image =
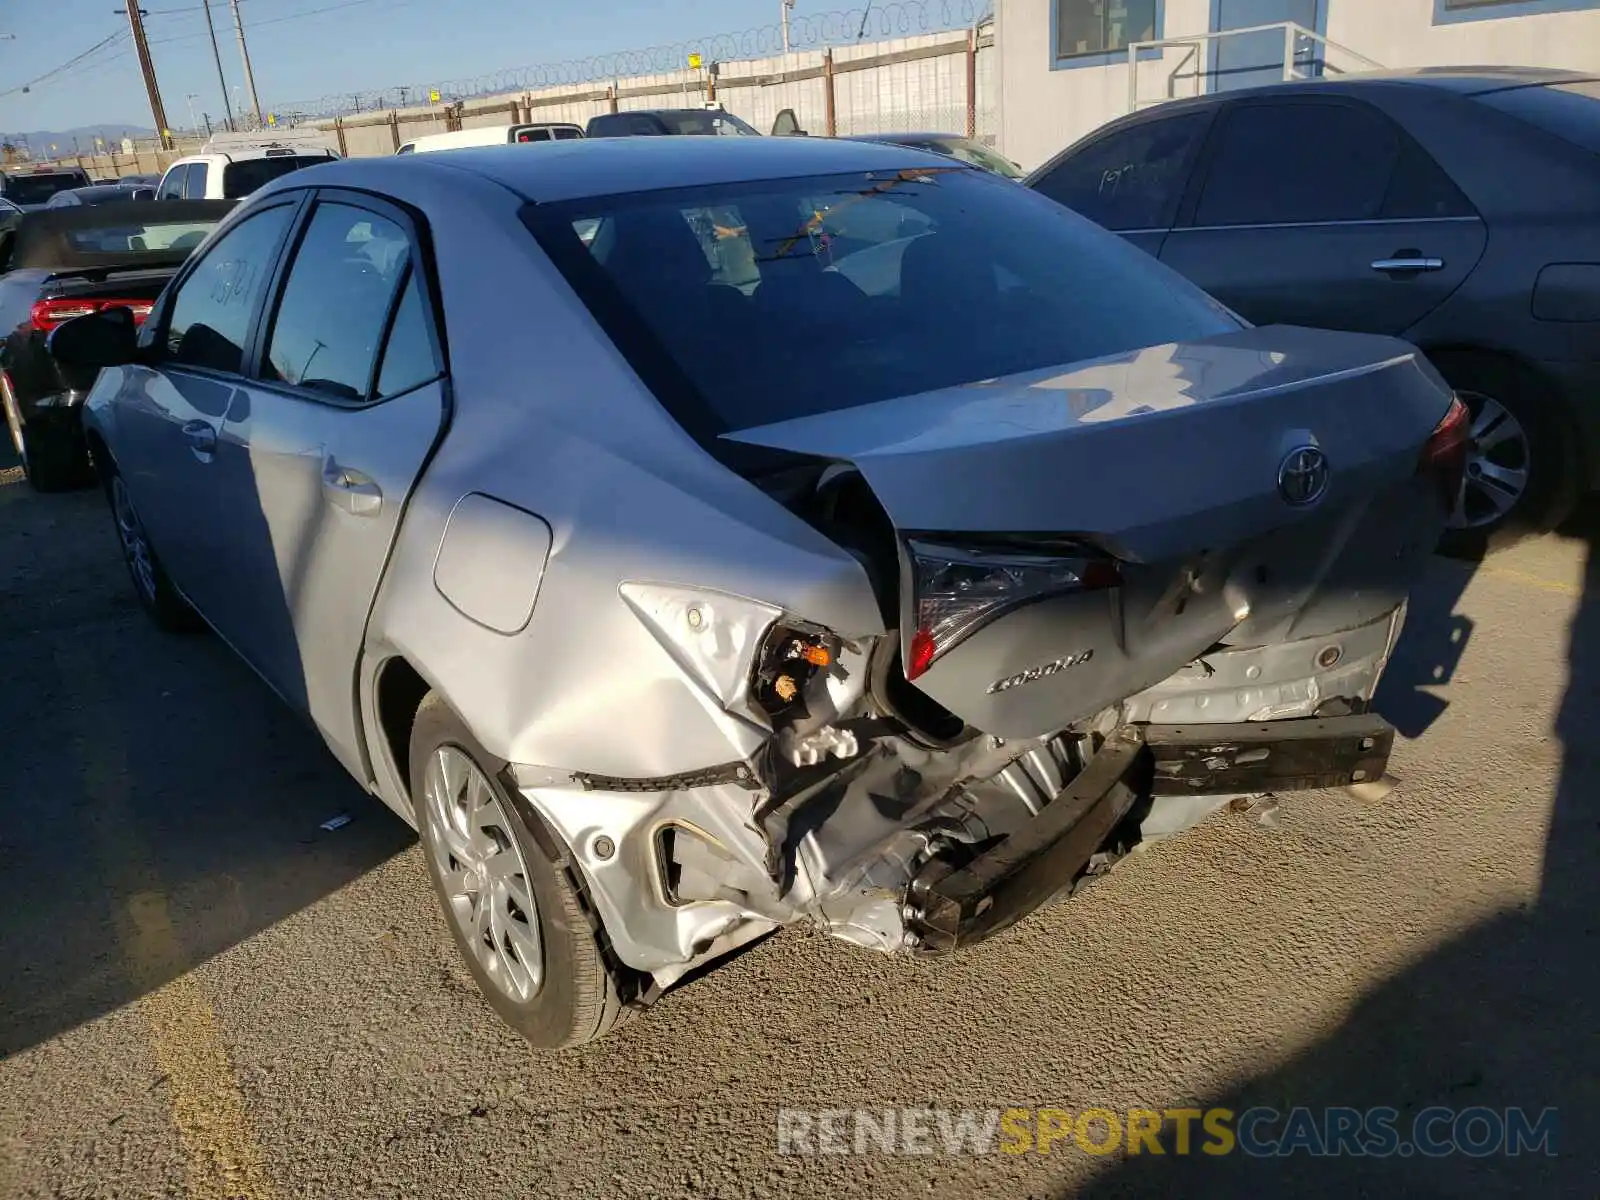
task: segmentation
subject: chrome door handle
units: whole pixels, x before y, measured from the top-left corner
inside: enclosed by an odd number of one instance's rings
[[[358,516],[377,514],[382,505],[382,491],[378,484],[363,473],[329,463],[324,470],[322,483],[325,497],[337,507]]]
[[[217,441],[217,430],[205,420],[192,420],[182,425],[181,432],[189,444],[189,448],[196,458],[203,462],[209,462],[214,454]]]
[[[1402,254],[1373,261],[1370,265],[1373,270],[1385,273],[1406,273],[1436,271],[1442,269],[1445,264],[1441,258],[1403,253]]]

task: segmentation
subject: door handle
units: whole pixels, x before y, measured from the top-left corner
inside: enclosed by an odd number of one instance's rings
[[[1441,258],[1423,255],[1420,251],[1409,249],[1396,251],[1391,257],[1377,259],[1370,264],[1372,270],[1393,275],[1436,271],[1442,269],[1445,264]]]
[[[330,462],[324,469],[322,484],[325,497],[334,505],[354,515],[360,516],[375,515],[382,507],[382,491],[378,484],[365,474]]]
[[[217,440],[217,430],[205,420],[191,420],[182,426],[181,431],[195,457],[202,462],[210,462],[215,452]]]

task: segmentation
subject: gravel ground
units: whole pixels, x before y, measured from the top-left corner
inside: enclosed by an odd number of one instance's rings
[[[1435,563],[1385,687],[1384,710],[1408,735],[1394,757],[1401,788],[1377,806],[1321,792],[1285,799],[1274,824],[1233,812],[1128,860],[1082,895],[959,957],[934,963],[888,961],[819,937],[780,933],[599,1045],[557,1056],[535,1054],[495,1023],[458,965],[411,833],[346,778],[318,742],[214,639],[160,636],[135,610],[100,496],[35,497],[0,459],[0,1136],[0,1197],[1040,1196],[1408,1193],[1595,1195],[1600,1155],[1584,1135],[1600,1113],[1600,1042],[1594,1037],[1600,828],[1600,610],[1586,536],[1550,537],[1478,568]],[[778,1107],[1163,1108],[1181,1105],[1558,1107],[1557,1156],[1335,1158],[1086,1154],[1064,1142],[1050,1154],[779,1156],[773,1126]],[[329,833],[319,823],[343,812],[353,821]]]

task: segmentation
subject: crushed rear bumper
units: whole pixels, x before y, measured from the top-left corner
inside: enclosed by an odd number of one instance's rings
[[[1152,795],[1232,793],[1303,790],[1343,786],[1376,780],[1385,775],[1395,730],[1374,713],[1348,716],[1205,725],[1124,725],[1113,733],[1080,773],[1033,820],[963,864],[934,859],[912,881],[909,898],[923,950],[936,953],[977,942],[1017,922],[1071,883],[1141,797]]]

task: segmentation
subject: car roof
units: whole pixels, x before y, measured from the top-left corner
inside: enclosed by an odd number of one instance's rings
[[[1180,110],[1211,106],[1238,99],[1309,92],[1325,94],[1356,94],[1377,89],[1400,87],[1423,87],[1470,96],[1527,87],[1594,81],[1595,74],[1563,69],[1511,66],[1447,66],[1378,70],[1332,77],[1328,76],[1243,87],[1162,102],[1125,117],[1122,121]]]
[[[785,137],[739,138],[696,137],[586,139],[454,149],[447,154],[387,156],[339,160],[282,176],[262,192],[299,186],[400,187],[412,171],[467,171],[496,183],[536,204],[632,192],[880,170],[973,169],[936,153],[846,139]]]

